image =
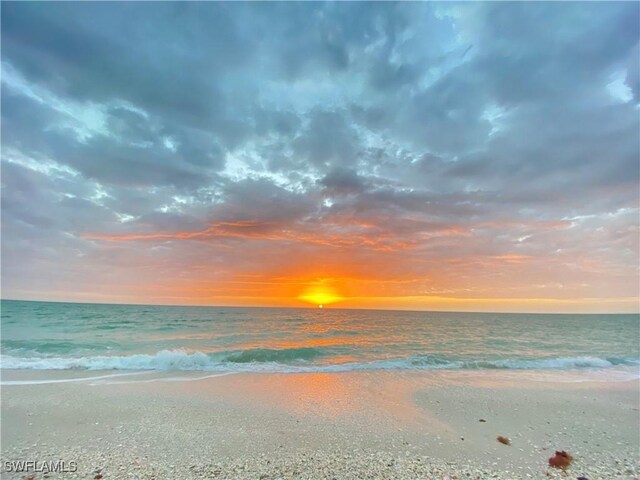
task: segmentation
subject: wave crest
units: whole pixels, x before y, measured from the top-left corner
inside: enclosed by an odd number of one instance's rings
[[[535,369],[541,370],[556,369],[604,369],[615,366],[640,366],[640,359],[634,358],[564,357],[533,359],[469,360],[455,360],[437,356],[424,355],[367,362],[331,363],[318,364],[310,361],[324,354],[320,349],[310,348],[293,348],[291,349],[256,349],[208,354],[201,352],[188,352],[181,350],[163,350],[153,354],[139,354],[123,356],[51,357],[16,357],[8,355],[0,355],[0,367],[6,369],[66,370],[76,369],[89,370],[147,370],[172,371],[258,372],[273,373],[304,372],[336,372],[366,370],[477,370],[500,369],[516,370]]]
[[[224,359],[227,362],[236,363],[271,362],[284,363],[299,360],[311,360],[322,355],[321,351],[317,349],[309,347],[300,347],[302,348],[280,349],[260,349],[244,350],[227,355]]]

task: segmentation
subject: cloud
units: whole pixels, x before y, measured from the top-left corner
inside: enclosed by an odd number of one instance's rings
[[[2,8],[2,118],[3,284],[6,295],[34,298],[94,298],[91,285],[100,271],[97,290],[120,300],[145,301],[154,290],[189,304],[189,291],[228,297],[276,295],[296,297],[295,286],[328,277],[347,295],[409,297],[425,295],[509,298],[617,298],[637,295],[639,171],[638,62],[640,7],[636,3],[552,4],[490,3],[79,4],[13,3]],[[247,276],[261,281],[242,284]]]
[[[344,194],[356,194],[364,191],[365,187],[365,183],[355,170],[350,170],[342,167],[338,167],[327,173],[321,180],[320,184],[326,189],[328,193],[334,193],[339,195]]]

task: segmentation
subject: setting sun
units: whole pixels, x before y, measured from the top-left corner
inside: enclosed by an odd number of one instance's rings
[[[338,295],[334,288],[324,285],[317,285],[308,289],[297,298],[306,302],[317,305],[318,307],[322,308],[326,305],[337,302],[344,299]]]

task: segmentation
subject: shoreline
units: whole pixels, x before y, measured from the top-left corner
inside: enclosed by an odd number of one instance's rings
[[[639,380],[618,381],[574,371],[564,376],[557,372],[406,372],[367,372],[209,375],[205,372],[33,371],[2,370],[2,462],[22,460],[78,462],[77,473],[51,473],[47,478],[164,478],[399,478],[573,478],[637,478],[640,468],[638,428]],[[547,467],[547,459],[556,450],[566,450],[576,457],[567,477]],[[495,441],[498,434],[511,438],[510,447]],[[1,478],[23,478],[24,474],[5,472]],[[32,384],[9,383],[23,380]]]

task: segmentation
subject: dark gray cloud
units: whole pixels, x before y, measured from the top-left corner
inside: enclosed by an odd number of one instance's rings
[[[125,275],[143,282],[164,275],[201,275],[215,283],[232,275],[308,269],[326,273],[347,261],[356,273],[373,275],[375,268],[393,278],[411,275],[417,280],[402,294],[481,292],[485,281],[513,296],[537,285],[537,294],[551,296],[558,281],[573,297],[621,296],[637,294],[640,128],[639,5],[635,3],[161,3],[12,3],[2,5],[2,173],[3,279],[6,295],[39,296],[38,292],[73,290],[99,269],[107,279]],[[159,266],[136,270],[137,258]],[[492,272],[490,258],[500,263],[504,276]]]
[[[345,167],[338,167],[325,175],[320,182],[321,185],[326,188],[329,194],[357,194],[363,192],[366,186],[364,180],[358,175],[357,171],[344,168]]]
[[[335,165],[349,165],[358,161],[358,139],[353,127],[341,112],[316,110],[310,113],[307,125],[295,140],[293,146],[294,154],[303,159],[304,163],[321,169]]]

